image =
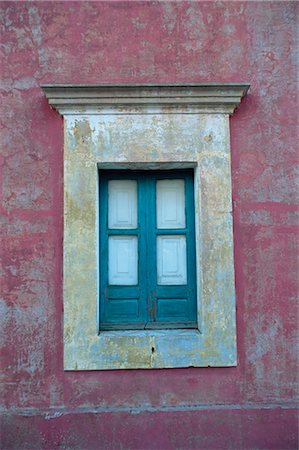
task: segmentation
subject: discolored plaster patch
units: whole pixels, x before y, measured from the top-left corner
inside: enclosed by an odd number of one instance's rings
[[[34,160],[30,155],[20,152],[6,158],[3,170],[3,207],[9,211],[16,208],[37,210],[48,209],[52,206],[52,192],[47,189],[44,185],[44,180],[50,178],[50,171],[49,162],[45,159],[38,161]]]

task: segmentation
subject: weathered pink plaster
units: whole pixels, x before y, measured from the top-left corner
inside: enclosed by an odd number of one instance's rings
[[[295,165],[298,154],[296,147],[296,16],[299,5],[294,2],[29,2],[2,2],[2,106],[0,210],[3,222],[2,267],[1,337],[3,342],[2,363],[4,420],[2,429],[4,449],[107,448],[143,449],[202,448],[241,448],[285,449],[297,447],[296,396],[298,389],[298,365],[296,345],[298,318],[296,303],[298,292],[298,208],[295,204],[298,190]],[[252,83],[250,91],[231,121],[233,202],[237,311],[238,368],[223,368],[89,372],[64,372],[62,360],[62,220],[63,126],[61,117],[50,108],[39,86],[43,83],[160,82],[198,82],[203,81],[235,82],[246,81]]]

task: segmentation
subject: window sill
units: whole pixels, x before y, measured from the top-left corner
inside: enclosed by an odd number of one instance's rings
[[[88,348],[85,349],[76,347],[76,351],[80,356],[75,363],[73,359],[65,362],[65,370],[101,370],[124,369],[142,369],[165,368],[220,366],[236,366],[236,355],[233,348],[231,354],[221,351],[221,348],[215,348],[211,349],[205,338],[198,330],[192,329],[186,330],[141,330],[103,331],[94,339],[89,343]]]
[[[122,323],[116,324],[100,324],[100,333],[106,331],[128,331],[159,330],[180,330],[191,329],[196,330],[198,327],[196,322],[149,322],[145,324],[131,323],[126,324]]]
[[[99,333],[99,337],[107,337],[111,338],[113,337],[117,338],[121,338],[129,336],[134,337],[151,337],[155,338],[160,337],[167,337],[171,339],[178,336],[183,338],[189,336],[189,337],[200,336],[201,334],[198,329],[174,329],[160,330],[149,329],[147,330],[116,330],[102,331]]]

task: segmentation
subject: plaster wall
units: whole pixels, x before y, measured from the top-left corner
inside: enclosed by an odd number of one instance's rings
[[[298,265],[297,261],[298,227],[296,148],[296,19],[299,5],[293,2],[1,2],[2,49],[1,178],[0,182],[2,233],[1,301],[2,379],[3,434],[2,445],[4,449],[27,449],[168,448],[297,448],[296,395],[298,391],[297,326]],[[231,135],[235,274],[236,285],[238,365],[234,368],[205,368],[72,372],[63,372],[62,300],[63,180],[63,119],[50,108],[40,88],[42,83],[74,83],[201,82],[251,82],[250,91],[230,121]]]

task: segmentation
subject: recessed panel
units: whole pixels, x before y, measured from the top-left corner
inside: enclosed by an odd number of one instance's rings
[[[136,285],[138,282],[138,242],[136,236],[109,236],[108,249],[109,253],[108,258],[108,263],[109,285]]]
[[[138,318],[138,299],[114,299],[107,302],[107,308],[109,312],[109,318],[113,320],[127,321]]]
[[[175,235],[171,236],[165,235],[157,237],[157,279],[159,285],[185,285],[187,282],[186,253],[186,236]]]
[[[177,319],[186,320],[188,308],[188,303],[187,299],[176,299],[178,298],[173,299],[169,298],[170,299],[157,299],[157,318],[160,320],[164,319],[165,320],[169,320],[169,318],[179,320]]]
[[[166,229],[185,228],[185,189],[184,180],[180,179],[176,179],[172,180],[158,180],[156,186],[157,227],[161,229]]]
[[[108,227],[111,229],[133,229],[137,228],[137,182],[134,180],[110,180],[108,183]]]

